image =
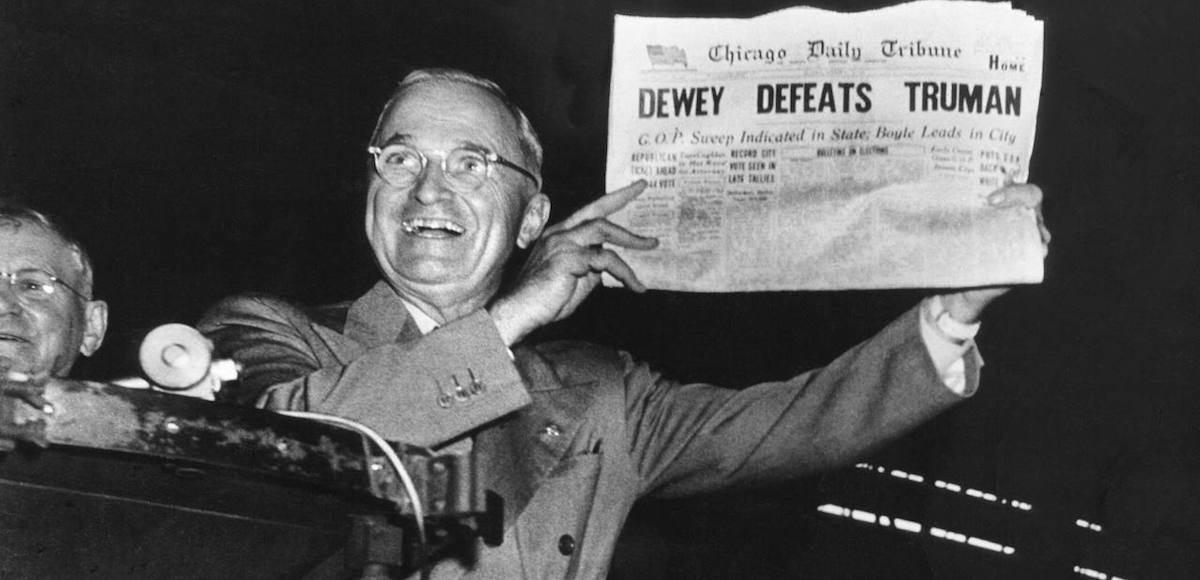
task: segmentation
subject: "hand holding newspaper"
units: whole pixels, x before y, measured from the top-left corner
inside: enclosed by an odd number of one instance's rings
[[[1033,143],[1042,68],[1042,23],[1005,4],[929,0],[851,15],[809,8],[791,8],[749,19],[652,18],[616,16],[606,183],[609,191],[643,178],[650,187],[612,220],[641,234],[660,238],[655,250],[618,250],[649,288],[710,292],[771,290],[973,286],[1041,282],[1042,248],[1034,210],[989,207],[986,196],[1000,187],[1025,181]]]

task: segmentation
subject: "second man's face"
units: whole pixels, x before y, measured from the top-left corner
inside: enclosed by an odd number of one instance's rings
[[[532,184],[520,174],[495,164],[486,182],[476,190],[464,191],[448,182],[441,165],[443,155],[459,147],[483,149],[522,164],[526,163],[519,146],[517,125],[505,107],[495,97],[477,86],[454,82],[430,81],[410,87],[393,105],[376,136],[376,147],[401,142],[422,152],[428,159],[423,175],[406,187],[393,186],[373,171],[368,194],[366,230],[377,261],[391,285],[405,297],[422,305],[429,304],[445,313],[448,309],[471,309],[483,307],[499,287],[503,267],[516,245]]]
[[[0,283],[0,368],[35,375],[65,376],[80,353],[89,355],[98,347],[103,336],[106,314],[95,311],[104,308],[99,301],[86,301],[64,288],[56,285],[52,294],[41,298],[31,298],[4,279]],[[39,270],[54,276],[76,289],[81,288],[83,281],[79,262],[73,251],[56,235],[36,224],[12,220],[0,222],[0,272],[15,272]]]

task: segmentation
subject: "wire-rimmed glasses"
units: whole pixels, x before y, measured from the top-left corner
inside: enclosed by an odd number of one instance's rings
[[[491,168],[496,165],[507,167],[530,179],[540,188],[540,181],[533,173],[493,152],[474,147],[459,147],[448,152],[434,151],[429,152],[440,154],[442,172],[450,186],[462,191],[473,191],[481,187],[491,175]],[[368,152],[373,155],[376,172],[386,181],[395,187],[407,187],[417,181],[428,165],[428,155],[407,144],[395,143],[382,147],[374,146],[368,147]]]
[[[50,301],[59,287],[64,288],[84,300],[89,300],[84,294],[62,280],[46,271],[35,268],[28,268],[13,272],[0,272],[0,279],[7,280],[10,287],[18,298],[27,303],[38,303]]]

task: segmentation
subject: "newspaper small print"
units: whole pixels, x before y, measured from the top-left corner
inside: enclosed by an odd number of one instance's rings
[[[615,17],[606,184],[609,192],[643,178],[648,189],[611,219],[637,233],[659,237],[658,249],[644,251],[615,248],[648,287],[657,289],[704,292],[982,286],[1041,282],[1043,274],[1041,241],[1033,208],[992,208],[986,196],[1007,184],[1025,182],[1032,152],[1042,75],[1042,22],[1004,3],[928,0],[860,13],[840,13],[802,6],[746,19]]]

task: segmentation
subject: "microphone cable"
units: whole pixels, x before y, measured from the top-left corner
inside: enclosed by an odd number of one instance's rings
[[[418,559],[423,560],[427,552],[425,522],[423,505],[413,480],[396,452],[386,440],[371,428],[358,422],[342,417],[313,412],[301,411],[275,410],[275,412],[287,416],[314,420],[350,429],[357,432],[366,437],[380,448],[392,469],[401,480],[406,493],[411,501],[419,535]]]

